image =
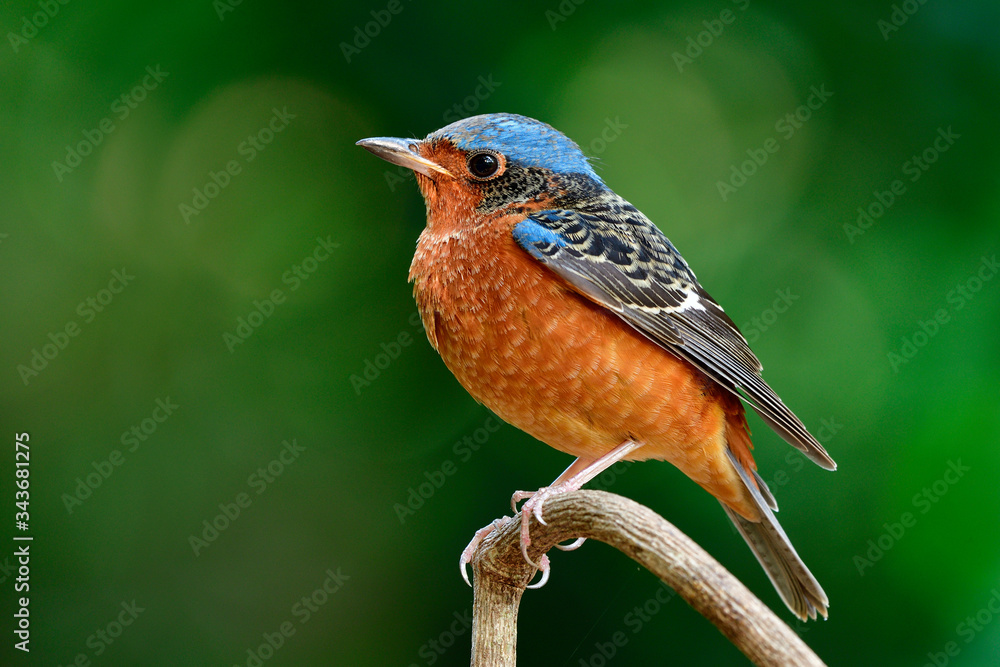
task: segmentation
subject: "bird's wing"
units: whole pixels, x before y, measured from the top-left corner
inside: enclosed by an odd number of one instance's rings
[[[621,199],[611,205],[585,212],[557,209],[536,212],[513,227],[513,238],[528,253],[560,276],[582,295],[607,308],[656,343],[694,365],[712,379],[746,401],[779,435],[823,468],[834,470],[837,464],[761,377],[762,366],[731,319],[698,283],[692,271],[667,238],[642,213]]]

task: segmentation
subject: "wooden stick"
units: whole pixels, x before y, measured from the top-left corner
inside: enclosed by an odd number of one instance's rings
[[[626,498],[602,491],[585,490],[556,496],[546,500],[543,515],[548,525],[542,526],[532,517],[530,555],[535,562],[555,544],[579,537],[602,541],[623,552],[679,593],[688,603],[720,629],[753,663],[761,667],[806,665],[820,667],[824,664],[787,625],[704,550],[654,511]],[[520,550],[520,513],[484,540],[473,556],[474,593],[472,641],[472,667],[514,667],[516,663],[516,621],[521,596],[536,570],[525,562]]]

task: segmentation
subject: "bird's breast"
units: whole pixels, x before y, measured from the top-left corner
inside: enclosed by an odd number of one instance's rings
[[[517,246],[509,231],[519,218],[445,234],[435,234],[429,227],[421,236],[411,269],[415,295],[428,337],[456,378],[473,396],[504,419],[557,449],[588,458],[600,456],[630,437],[649,444],[636,452],[638,458],[662,458],[686,468],[675,454],[683,444],[687,464],[702,468],[698,452],[720,437],[725,416],[716,399],[719,389],[697,370],[637,332],[611,312],[577,294],[571,287]]]

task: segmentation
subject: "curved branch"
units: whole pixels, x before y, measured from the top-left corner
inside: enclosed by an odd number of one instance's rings
[[[543,527],[532,517],[530,555],[535,562],[554,545],[578,537],[598,540],[615,547],[646,568],[681,595],[688,603],[720,629],[753,663],[760,666],[825,665],[797,635],[739,581],[691,539],[647,507],[620,496],[602,491],[585,490],[558,495],[546,500],[544,515],[547,525]],[[474,589],[472,666],[513,667],[516,663],[516,618],[521,595],[536,571],[524,561],[519,547],[520,513],[484,540],[473,556]]]

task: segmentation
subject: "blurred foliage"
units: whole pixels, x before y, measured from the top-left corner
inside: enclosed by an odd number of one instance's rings
[[[4,664],[70,664],[81,654],[96,665],[256,664],[248,651],[275,665],[461,665],[468,660],[470,593],[456,572],[457,555],[475,530],[505,511],[512,490],[544,486],[570,462],[491,416],[453,381],[416,324],[406,271],[425,214],[413,181],[353,145],[367,136],[421,136],[463,115],[507,110],[545,120],[580,142],[607,183],[657,222],[752,341],[773,386],[824,441],[841,468],[833,475],[807,465],[758,420],[753,422],[760,468],[782,504],[782,524],[833,600],[829,622],[794,626],[830,665],[996,664],[1000,626],[989,606],[1000,589],[999,451],[1000,283],[990,266],[1000,249],[1000,52],[996,3],[797,3],[789,1],[473,3],[260,3],[229,0],[147,4],[16,0],[0,10],[6,44],[0,50],[0,234],[3,434],[31,433],[31,654],[11,649],[12,578],[4,569]],[[742,664],[741,655],[678,598],[660,605],[653,577],[604,545],[589,544],[577,553],[555,555],[552,582],[523,599],[519,649],[522,665]],[[711,498],[666,464],[645,462],[603,480],[675,522],[789,619],[762,571]],[[0,496],[13,514],[12,446],[0,468]],[[628,639],[609,660],[602,653],[618,631]],[[128,626],[115,625],[132,601],[142,610]]]

